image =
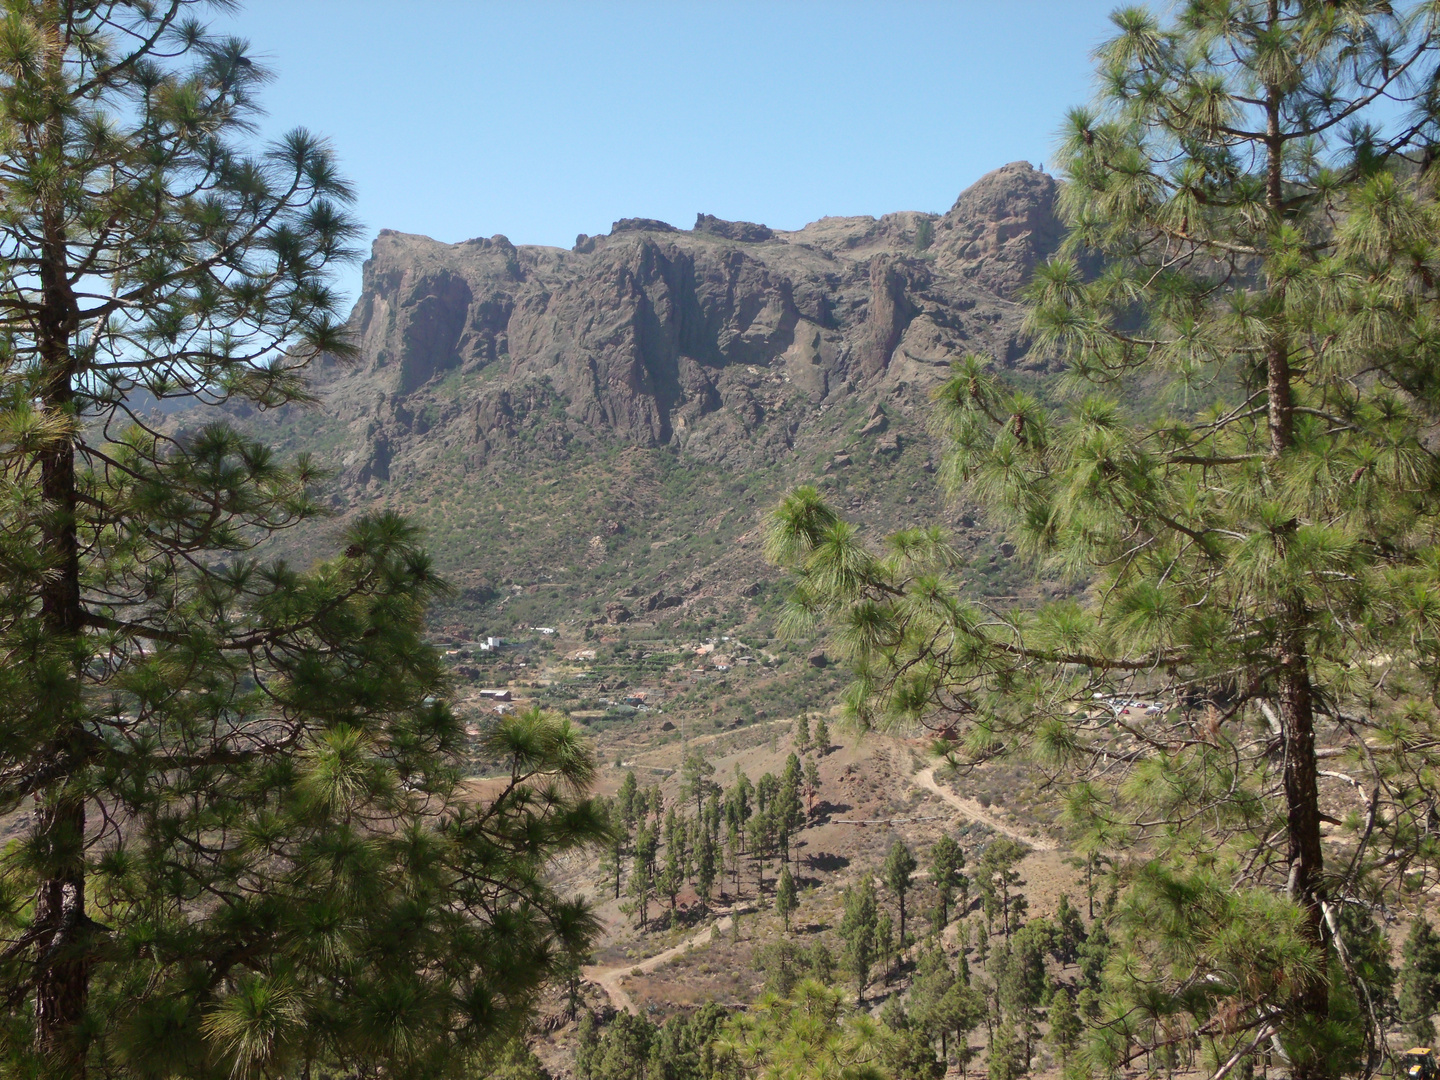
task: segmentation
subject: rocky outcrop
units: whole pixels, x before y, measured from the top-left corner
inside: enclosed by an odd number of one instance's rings
[[[870,300],[861,336],[858,357],[860,374],[867,379],[880,375],[888,366],[895,350],[917,309],[910,299],[911,281],[903,261],[893,256],[877,255],[871,260],[869,270]]]
[[[351,321],[360,345],[359,362],[325,372],[326,422],[343,426],[344,483],[361,488],[387,484],[398,471],[414,472],[436,446],[459,451],[472,468],[534,452],[562,456],[574,443],[676,447],[698,460],[738,469],[773,463],[792,451],[798,434],[828,408],[858,395],[866,404],[894,398],[898,416],[920,403],[954,358],[972,349],[1013,361],[1020,356],[1018,313],[1007,301],[1060,240],[1053,179],[1019,162],[991,173],[966,190],[944,216],[905,211],[880,218],[826,218],[792,232],[700,214],[690,232],[653,219],[623,218],[606,236],[580,236],[573,250],[515,245],[502,235],[451,245],[392,231],[381,232],[365,265],[363,291]],[[891,432],[885,448],[898,453],[899,439]]]
[[[757,243],[772,239],[775,235],[773,230],[764,225],[750,222],[724,220],[704,213],[699,213],[694,228],[694,232],[705,232],[726,239],[747,243]]]
[[[937,222],[936,266],[980,284],[1005,298],[1012,297],[1037,264],[1058,247],[1064,230],[1056,212],[1057,187],[1053,178],[1018,161],[988,174],[961,194],[950,211]]]

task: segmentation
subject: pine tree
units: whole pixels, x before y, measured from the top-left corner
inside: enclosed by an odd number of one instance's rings
[[[803,770],[799,756],[792,752],[788,754],[782,770],[780,780],[782,793],[789,788],[789,797],[794,806],[787,805],[787,814],[798,815],[800,811],[799,802],[799,794],[803,785]]]
[[[1052,945],[1053,930],[1044,919],[1036,919],[1018,929],[1013,936],[1002,975],[997,975],[997,986],[1008,1020],[1021,1033],[1021,1046],[1026,1071],[1030,1068],[1035,1043],[1039,1035],[1039,1011],[1048,988],[1043,957]]]
[[[545,1080],[549,1074],[522,1038],[511,1037],[496,1047],[488,1047],[481,1051],[477,1061],[478,1071],[495,1080]]]
[[[1408,1035],[1419,1044],[1430,1045],[1435,1036],[1433,1016],[1440,1007],[1440,941],[1424,914],[1413,919],[1401,952],[1404,965],[1401,971],[1398,1004],[1399,1019]]]
[[[698,857],[698,849],[703,831],[703,825],[698,819],[692,820],[687,817],[682,840],[684,846],[682,862],[684,880],[694,882],[696,863]]]
[[[589,1053],[589,1074],[592,1080],[632,1080],[645,1075],[658,1030],[648,1020],[625,1011],[620,1011]]]
[[[990,1049],[987,1064],[987,1080],[1017,1080],[1026,1071],[1022,1059],[1022,1048],[1016,1041],[1013,1029],[1003,1018],[996,1025],[995,1036]]]
[[[701,898],[708,902],[711,897],[718,870],[716,845],[712,836],[708,830],[703,829],[699,835],[696,870],[696,887]]]
[[[680,853],[675,845],[667,845],[664,869],[656,879],[657,892],[668,900],[670,925],[674,926],[677,898],[684,884],[684,877]]]
[[[813,758],[806,756],[803,767],[803,787],[806,798],[806,809],[807,815],[813,814],[815,801],[821,790],[821,779],[818,768]]]
[[[795,721],[794,730],[794,742],[796,751],[803,754],[811,748],[811,734],[808,716],[802,713]]]
[[[685,759],[682,766],[682,792],[685,797],[695,799],[697,818],[701,816],[704,802],[716,788],[715,782],[711,779],[716,771],[714,765],[702,755],[692,751]]]
[[[1096,895],[1097,889],[1096,874],[1110,864],[1109,858],[1091,844],[1087,844],[1088,849],[1080,856],[1066,859],[1067,865],[1085,869],[1085,887],[1088,917],[1093,920],[1096,916]]]
[[[637,859],[649,871],[653,873],[655,869],[660,846],[660,839],[658,826],[649,824],[647,820],[638,827],[633,843],[633,848]]]
[[[794,879],[790,872],[789,867],[785,866],[781,871],[777,886],[775,904],[777,913],[782,917],[785,933],[789,934],[790,924],[790,918],[798,906],[798,893]]]
[[[725,850],[726,857],[729,861],[736,898],[740,896],[739,883],[739,871],[741,855],[741,834],[739,825],[732,820],[727,827]]]
[[[926,1031],[910,1017],[906,1004],[895,994],[886,1001],[881,1014],[883,1038],[881,1042],[880,1068],[883,1075],[899,1080],[941,1080],[945,1072],[943,1064],[937,1060]]]
[[[903,947],[906,937],[906,897],[912,885],[912,876],[917,868],[917,863],[908,846],[898,839],[892,843],[882,868],[881,874],[887,888],[896,895],[899,918],[899,941]]]
[[[594,1014],[587,1009],[581,1014],[577,1024],[576,1048],[574,1055],[575,1074],[579,1080],[593,1080],[595,1063],[601,1038],[599,1027]]]
[[[843,894],[843,914],[839,933],[845,943],[844,964],[855,980],[857,989],[857,1001],[863,1001],[864,993],[870,982],[870,974],[876,957],[876,937],[878,914],[874,886],[870,878],[866,877],[860,884],[847,887]]]
[[[713,1075],[753,1080],[769,1077],[803,1077],[820,1075],[869,1080],[885,1075],[880,1068],[888,1040],[882,1028],[866,1015],[845,1010],[837,992],[812,980],[802,980],[785,999],[767,995],[748,1009],[734,1014],[714,1041],[717,1067]]]
[[[756,815],[763,815],[769,810],[779,790],[780,782],[773,773],[765,772],[754,787]]]
[[[806,960],[805,951],[787,938],[782,938],[777,941],[754,950],[752,954],[752,968],[765,976],[762,992],[782,997],[790,996],[796,984],[805,976]]]
[[[1106,924],[1101,920],[1092,925],[1086,940],[1077,948],[1077,960],[1083,981],[1087,988],[1098,992],[1102,984],[1103,971],[1112,951],[1112,942]]]
[[[324,142],[298,129],[265,148],[249,144],[264,72],[238,40],[213,36],[198,20],[199,2],[18,0],[5,8],[0,96],[0,324],[0,815],[26,806],[32,826],[0,856],[7,899],[0,907],[0,991],[9,1005],[0,1045],[7,1070],[32,1076],[279,1074],[452,1068],[526,1014],[545,980],[586,943],[593,924],[583,908],[554,893],[543,870],[557,853],[603,837],[602,818],[584,796],[595,765],[577,729],[547,713],[503,719],[481,745],[515,777],[480,807],[460,784],[466,734],[446,700],[444,661],[425,640],[425,606],[444,591],[412,528],[390,514],[360,517],[343,530],[333,557],[302,565],[260,560],[264,542],[321,514],[316,461],[290,461],[229,425],[230,416],[308,402],[306,369],[321,357],[353,357],[329,276],[357,236],[349,190]],[[187,411],[184,424],[157,423],[155,405]]]
[[[621,814],[621,819],[626,829],[633,833],[639,819],[643,816],[642,801],[635,774],[632,770],[626,772],[616,795],[616,801]]]
[[[670,852],[676,852],[679,847],[683,845],[683,821],[681,815],[677,814],[673,806],[666,810],[661,831],[664,847]]]
[[[1054,952],[1057,960],[1062,964],[1070,964],[1076,961],[1080,947],[1086,939],[1086,932],[1077,909],[1070,902],[1067,894],[1062,894],[1057,909],[1055,920]]]
[[[1077,1046],[1083,1029],[1073,999],[1067,990],[1061,986],[1053,993],[1047,1015],[1049,1040],[1054,1049],[1063,1069],[1068,1065],[1069,1058]]]
[[[648,924],[648,905],[653,895],[654,877],[654,869],[644,853],[637,845],[628,886],[626,891],[630,900],[623,910],[637,917],[637,926],[643,930]]]
[[[720,800],[721,792],[717,784],[711,791],[709,799],[706,804],[704,819],[704,824],[713,844],[718,847],[724,817],[722,805]]]
[[[947,964],[944,952],[937,948],[928,948],[917,957],[916,970],[907,999],[910,1016],[932,1039],[940,1042],[942,1061],[948,1059],[948,1039],[956,1024],[946,1009],[950,993],[955,984],[955,976]]]
[[[881,912],[876,920],[875,941],[876,954],[882,966],[882,976],[886,987],[890,984],[894,966],[894,959],[896,952],[896,940],[894,923],[888,912]]]
[[[970,983],[963,954],[959,962],[960,975],[948,994],[945,1009],[952,1022],[955,1036],[954,1056],[961,1068],[962,1080],[966,1075],[967,1066],[974,1054],[968,1039],[970,1033],[976,1029],[986,1016],[986,1002],[983,993]]]
[[[735,783],[725,792],[725,811],[726,821],[734,824],[743,830],[753,812],[754,788],[746,774],[741,772],[737,762]]]
[[[998,837],[986,845],[979,859],[976,876],[988,922],[993,923],[993,916],[999,914],[1004,935],[1008,940],[1015,917],[1019,914],[1016,901],[1023,899],[1014,892],[1026,884],[1014,867],[1029,851],[1025,845],[1009,837]]]
[[[1218,920],[1164,941],[1156,971],[1191,971],[1240,961],[1211,951],[1214,942],[1247,942],[1257,987],[1226,1045],[1238,1053],[1261,1017],[1282,1011],[1279,1040],[1298,1080],[1331,1075],[1383,1054],[1379,1031],[1355,1004],[1371,996],[1334,936],[1335,899],[1397,886],[1418,855],[1430,874],[1439,854],[1416,842],[1435,803],[1432,750],[1439,723],[1425,692],[1439,670],[1435,531],[1440,469],[1430,432],[1440,384],[1431,328],[1440,279],[1434,271],[1437,18],[1432,5],[1241,0],[1177,5],[1166,19],[1136,7],[1115,13],[1116,36],[1097,51],[1100,101],[1067,116],[1059,155],[1069,236],[1060,255],[1034,273],[1027,319],[1035,354],[1067,369],[1062,392],[1046,400],[1015,386],[980,356],[963,359],[937,397],[936,434],[949,445],[942,473],[950,490],[980,502],[1024,556],[1093,585],[1093,604],[1068,601],[998,615],[963,598],[956,580],[960,557],[938,530],[901,532],[877,555],[810,489],[794,492],[773,519],[767,550],[798,575],[788,625],[829,616],[863,677],[852,698],[859,723],[923,721],[957,729],[960,754],[1023,753],[1066,773],[1068,819],[1114,846],[1157,843],[1128,931],[1143,939],[1175,915]],[[1347,776],[1379,800],[1348,825],[1364,835],[1362,857],[1326,867],[1316,740],[1357,762]],[[1127,727],[1132,768],[1116,771],[1112,736],[1093,696],[1144,692],[1158,708]],[[1210,1015],[1218,982],[1197,997],[1171,983],[1176,1025]],[[1133,988],[1154,1008],[1154,983],[1138,973]],[[1341,965],[1340,983],[1319,974]]]
[[[836,965],[835,958],[824,941],[816,939],[807,952],[807,962],[811,978],[822,985],[829,985],[833,982]]]
[[[820,716],[816,720],[814,727],[811,745],[821,757],[829,754],[831,738],[829,727],[824,717]]]
[[[763,897],[764,889],[765,867],[776,846],[777,832],[774,813],[766,811],[759,811],[751,818],[746,836],[747,848],[756,872],[757,897]]]
[[[958,889],[964,896],[968,890],[968,879],[963,872],[965,861],[963,850],[953,838],[947,834],[941,836],[932,846],[930,854],[931,879],[936,889],[936,930],[943,930],[949,922],[950,909]]]
[[[628,845],[629,833],[624,821],[624,811],[616,800],[608,800],[604,807],[605,818],[609,828],[600,866],[602,872],[613,879],[614,898],[618,900],[621,894],[624,860]]]
[[[798,757],[792,752],[788,757],[782,772],[779,790],[776,797],[775,813],[778,837],[783,857],[788,857],[791,837],[805,824],[805,811],[801,795],[803,784],[803,771]]]

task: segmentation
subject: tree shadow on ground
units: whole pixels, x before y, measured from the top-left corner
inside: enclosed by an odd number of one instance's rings
[[[846,868],[851,864],[848,857],[831,852],[818,852],[813,854],[807,853],[804,857],[809,869],[831,873]]]
[[[834,803],[827,801],[823,801],[816,804],[810,816],[810,824],[815,825],[828,823],[832,815],[846,813],[854,809],[849,803]]]

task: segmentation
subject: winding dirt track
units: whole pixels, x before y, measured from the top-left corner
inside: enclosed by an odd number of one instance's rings
[[[667,950],[633,963],[610,967],[591,966],[583,969],[583,977],[603,989],[617,1009],[639,1014],[638,1008],[620,983],[621,979],[634,972],[649,973],[677,958],[690,949],[713,940],[715,934],[729,929],[733,923],[732,914],[728,914]],[[930,766],[910,776],[911,783],[937,795],[965,817],[983,824],[997,832],[1042,851],[1053,851],[1058,847],[1052,840],[1024,832],[1004,823],[973,799],[961,797],[935,781],[935,766]],[[743,905],[737,911],[741,914],[755,910],[753,905]]]
[[[1042,851],[1056,850],[1057,846],[1052,840],[1021,831],[1004,823],[985,809],[975,799],[962,797],[938,784],[934,777],[935,767],[931,766],[918,772],[911,777],[911,782],[939,796],[967,817],[984,824],[997,832]]]
[[[726,914],[715,922],[667,950],[636,962],[614,967],[586,967],[581,971],[585,979],[601,987],[607,994],[616,1008],[638,1015],[639,1010],[620,983],[620,979],[635,972],[648,973],[677,958],[693,947],[711,941],[716,933],[729,929],[733,922],[732,913],[742,914],[755,910],[753,905],[746,904],[731,910],[732,914]]]

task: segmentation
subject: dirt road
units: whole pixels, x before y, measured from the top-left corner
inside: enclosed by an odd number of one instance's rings
[[[1024,832],[1005,823],[982,807],[977,800],[960,796],[940,785],[935,779],[935,767],[931,766],[916,773],[911,778],[913,783],[938,795],[968,818],[982,823],[1002,834],[1024,843],[1037,850],[1046,851],[1056,850],[1057,846],[1053,840]]]
[[[711,941],[715,934],[730,929],[734,913],[744,914],[754,910],[753,905],[746,904],[734,910],[671,948],[642,960],[616,967],[587,967],[582,970],[582,977],[604,989],[616,1008],[638,1015],[639,1010],[619,982],[622,978],[634,972],[649,973],[677,958],[690,949]]]

